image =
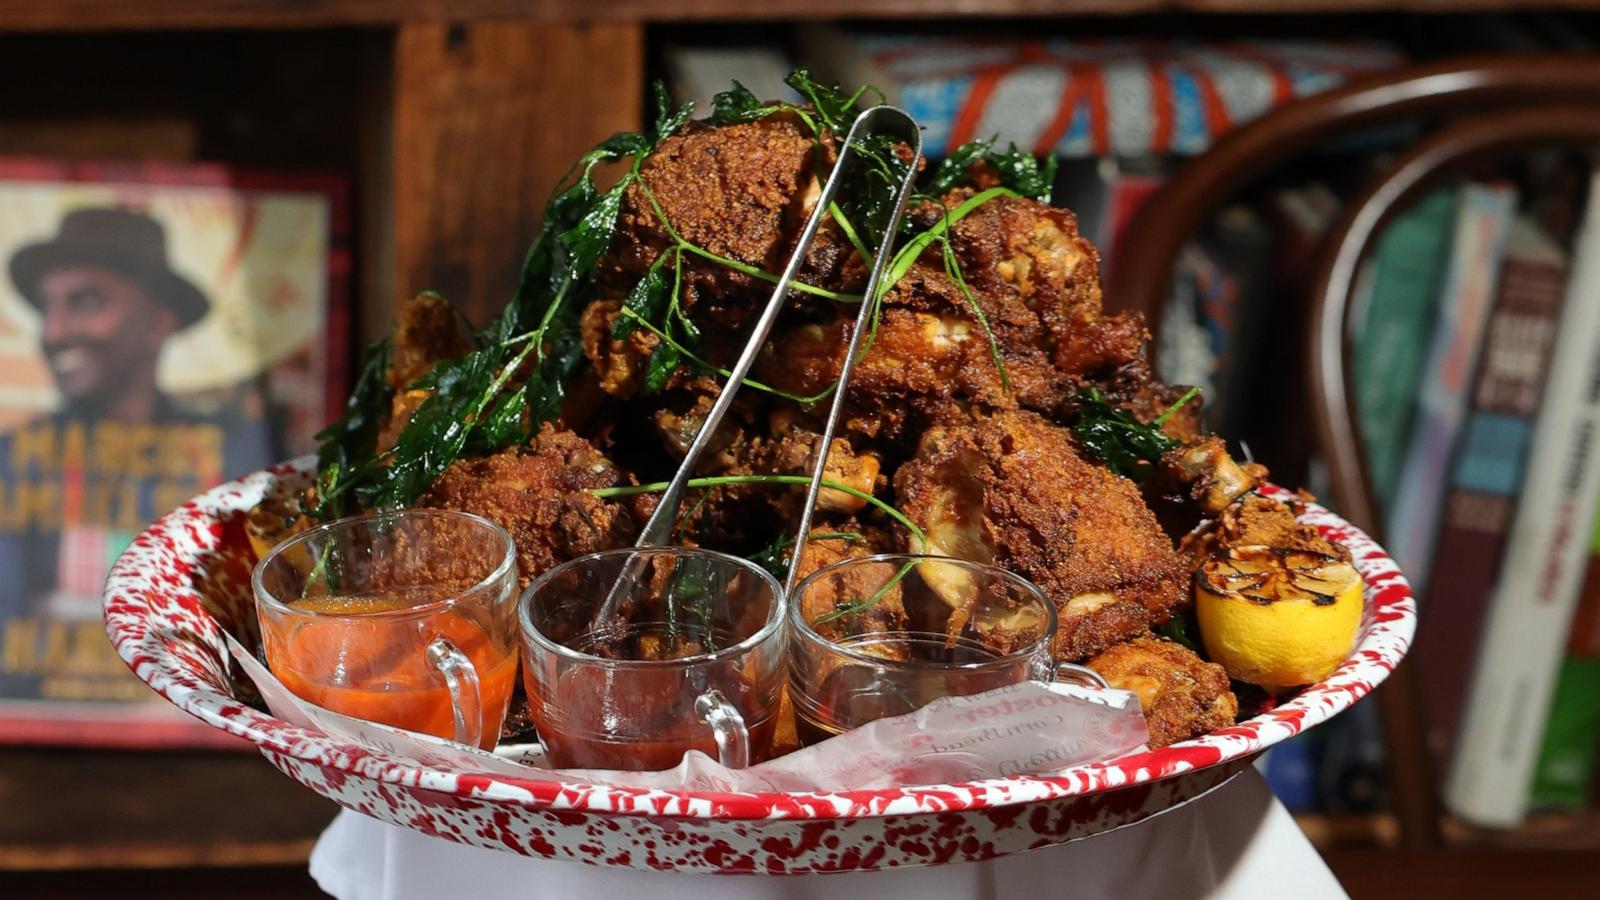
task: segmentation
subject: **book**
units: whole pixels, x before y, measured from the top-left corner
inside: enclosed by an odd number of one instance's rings
[[[1427,709],[1428,744],[1438,760],[1447,760],[1461,716],[1468,681],[1490,597],[1496,584],[1511,519],[1525,471],[1527,450],[1543,395],[1566,283],[1567,253],[1529,217],[1518,217],[1507,240],[1499,283],[1471,393],[1471,408],[1452,462],[1441,530],[1437,540],[1426,602],[1429,614],[1421,619],[1414,652]]]
[[[1600,755],[1600,514],[1591,530],[1588,564],[1569,636],[1566,658],[1562,661],[1529,791],[1530,806],[1540,809],[1576,810],[1585,807],[1591,794]]]
[[[342,179],[333,176],[259,174],[211,164],[77,163],[0,159],[0,248],[7,266],[0,278],[0,580],[0,743],[77,743],[110,746],[248,745],[195,721],[160,698],[131,673],[104,637],[101,587],[112,562],[148,522],[218,483],[315,448],[314,434],[343,406],[347,352],[347,207]]]
[[[1500,263],[1515,207],[1516,191],[1507,184],[1466,183],[1460,189],[1450,251],[1427,358],[1420,377],[1413,422],[1387,514],[1386,530],[1390,551],[1421,597],[1426,595],[1426,582],[1443,505],[1450,458],[1467,411],[1469,387],[1498,280]]]
[[[1399,216],[1385,229],[1364,271],[1352,314],[1354,398],[1374,493],[1382,505],[1392,497],[1406,443],[1414,397],[1426,358],[1424,354],[1439,302],[1455,216],[1457,191],[1451,188],[1429,194]]]
[[[1600,204],[1591,203],[1571,255],[1572,265],[1544,398],[1530,445],[1527,470],[1470,683],[1462,726],[1455,743],[1443,794],[1447,806],[1464,820],[1486,826],[1511,826],[1523,819],[1529,800],[1529,788],[1589,550],[1587,538],[1600,496],[1600,289]],[[1600,181],[1599,170],[1591,175],[1591,197]]]

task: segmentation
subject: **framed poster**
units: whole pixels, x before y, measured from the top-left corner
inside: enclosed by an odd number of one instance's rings
[[[109,645],[101,624],[100,589],[113,561],[146,523],[213,485],[314,448],[314,435],[343,401],[347,363],[347,204],[338,177],[250,174],[218,165],[92,164],[0,159],[0,498],[0,743],[73,743],[106,746],[191,746],[235,741],[168,706],[128,671]]]

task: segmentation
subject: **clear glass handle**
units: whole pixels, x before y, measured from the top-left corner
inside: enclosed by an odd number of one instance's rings
[[[454,740],[475,747],[481,746],[483,721],[480,685],[475,668],[467,656],[445,637],[438,637],[428,645],[426,653],[428,662],[443,679],[450,697],[455,729]]]
[[[741,714],[720,692],[713,688],[705,691],[696,699],[695,712],[700,721],[712,729],[717,746],[721,764],[730,769],[740,769],[749,766],[750,751],[748,730]]]
[[[1033,679],[1044,682],[1061,681],[1099,689],[1107,689],[1111,686],[1099,673],[1086,666],[1063,662],[1053,662],[1047,654],[1041,654],[1034,662]]]
[[[1103,689],[1109,689],[1110,685],[1103,676],[1089,667],[1072,663],[1061,662],[1055,664],[1053,674],[1055,680],[1075,683],[1088,687]]]

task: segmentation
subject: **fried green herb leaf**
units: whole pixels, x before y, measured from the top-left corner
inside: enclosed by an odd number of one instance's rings
[[[799,67],[784,78],[786,84],[795,90],[811,104],[819,121],[836,136],[843,137],[861,111],[858,101],[867,88],[862,89],[851,95],[845,94],[839,87],[818,82],[806,67]]]
[[[410,505],[443,470],[460,455],[470,436],[472,421],[493,398],[494,366],[500,357],[498,344],[470,352],[462,358],[440,362],[424,381],[432,391],[414,413],[398,439],[379,480],[357,486],[357,495],[363,505],[380,510],[397,509]]]
[[[587,210],[577,224],[561,235],[561,242],[570,254],[567,264],[575,272],[587,272],[592,270],[600,257],[609,246],[620,210],[624,192],[630,180],[625,178],[603,194],[593,206]]]
[[[990,153],[989,161],[999,171],[1003,184],[1026,197],[1048,203],[1051,197],[1058,161],[1054,155],[1047,155],[1042,163],[1039,158],[1011,144],[1005,153]]]
[[[469,449],[491,452],[500,448],[525,441],[529,435],[527,417],[529,384],[525,383],[513,391],[500,395],[488,412],[471,432],[468,444]]]
[[[385,378],[392,346],[389,338],[369,344],[365,351],[363,366],[340,418],[316,434],[321,443],[318,452],[318,502],[313,514],[320,519],[336,518],[345,514],[348,506],[348,491],[359,470],[373,455],[381,424],[391,405],[393,392]]]
[[[775,111],[776,107],[764,106],[756,96],[738,81],[734,80],[730,89],[714,95],[711,121],[716,125],[727,125],[751,121],[764,117]]]
[[[692,100],[674,110],[671,104],[671,99],[665,83],[658,79],[652,85],[652,90],[655,109],[654,140],[658,142],[674,134],[692,115],[694,107]]]
[[[929,180],[926,187],[927,192],[935,196],[941,196],[958,186],[971,182],[970,168],[976,163],[987,159],[992,149],[992,143],[981,138],[969,142],[954,150],[939,163]]]
[[[647,394],[659,393],[664,387],[682,359],[680,351],[672,344],[665,340],[656,345],[648,360],[646,373],[642,386],[642,391]]]
[[[1181,442],[1163,433],[1161,426],[1171,414],[1189,402],[1199,391],[1193,387],[1151,424],[1142,423],[1127,410],[1111,404],[1097,388],[1089,387],[1072,399],[1074,424],[1070,428],[1082,447],[1100,460],[1114,473],[1141,481],[1163,454],[1179,446]]]
[[[655,321],[665,309],[671,295],[671,286],[661,269],[668,253],[662,253],[624,299],[624,306],[638,317],[619,314],[613,323],[611,333],[613,339],[621,340],[636,330],[640,319]]]
[[[992,139],[976,139],[954,150],[941,162],[928,182],[927,191],[934,196],[941,196],[953,188],[972,183],[971,169],[976,163],[985,162],[994,167],[1003,185],[1021,195],[1049,203],[1058,162],[1054,154],[1039,158],[1010,144],[1005,152],[996,151]]]

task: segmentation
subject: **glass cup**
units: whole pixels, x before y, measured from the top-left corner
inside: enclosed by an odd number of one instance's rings
[[[769,756],[783,679],[784,596],[776,580],[749,560],[695,548],[651,547],[599,552],[559,565],[529,584],[519,605],[523,650],[523,679],[532,715],[551,767],[658,771],[677,765],[685,751],[698,749],[730,768],[741,768]]]
[[[842,560],[817,570],[798,585],[791,601],[788,687],[800,743],[809,745],[881,718],[912,712],[937,698],[975,694],[1028,680],[1069,680],[1103,688],[1107,683],[1090,668],[1053,660],[1050,648],[1057,625],[1056,607],[1034,583],[999,567],[944,557],[894,554]]]
[[[436,510],[409,510],[341,519],[304,532],[276,546],[258,563],[252,579],[266,660],[273,674],[298,696],[339,713],[489,749],[496,743],[516,679],[517,658],[515,633],[516,559],[512,537],[499,525],[470,513]]]

